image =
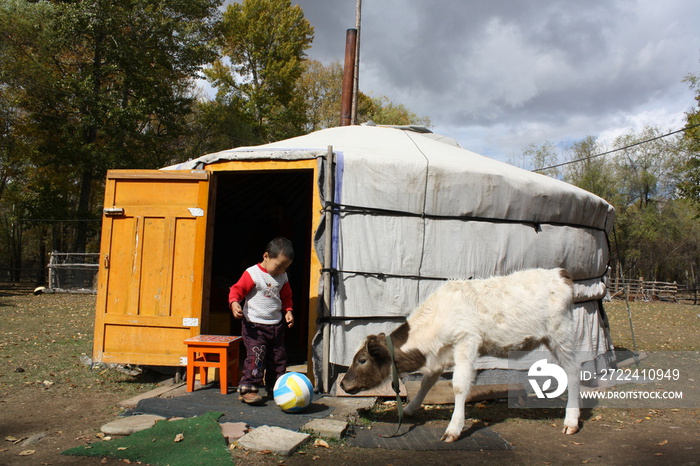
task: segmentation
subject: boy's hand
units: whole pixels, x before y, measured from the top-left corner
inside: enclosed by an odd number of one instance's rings
[[[242,308],[238,302],[233,302],[230,304],[233,315],[236,319],[241,319],[243,316],[243,312]]]
[[[293,327],[294,323],[294,319],[293,312],[289,311],[286,311],[285,314],[285,321],[286,321],[289,328]]]

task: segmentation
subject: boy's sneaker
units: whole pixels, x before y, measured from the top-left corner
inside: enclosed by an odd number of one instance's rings
[[[263,400],[261,396],[256,392],[248,392],[240,395],[239,398],[242,401],[247,404],[255,405],[260,404]]]

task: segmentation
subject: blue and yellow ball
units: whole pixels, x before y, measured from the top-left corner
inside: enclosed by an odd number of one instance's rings
[[[293,413],[301,411],[308,407],[313,398],[313,387],[310,381],[305,375],[295,372],[288,372],[279,378],[276,382],[273,391],[274,401],[285,412]]]

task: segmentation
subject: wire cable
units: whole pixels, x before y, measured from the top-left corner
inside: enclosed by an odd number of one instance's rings
[[[700,126],[700,124],[695,124],[669,133],[645,140],[641,141],[619,148],[574,160],[532,170],[535,173],[583,161],[607,155],[616,152],[628,149],[633,147],[660,139],[682,132],[695,128]]]

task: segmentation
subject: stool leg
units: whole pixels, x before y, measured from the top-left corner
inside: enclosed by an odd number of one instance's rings
[[[219,367],[220,373],[219,377],[220,379],[220,389],[222,394],[228,394],[228,364],[227,353],[224,348],[220,355]]]
[[[203,386],[207,384],[207,378],[208,366],[206,365],[202,365],[204,366],[200,366],[200,382],[202,386]]]
[[[188,348],[188,355],[186,372],[187,384],[187,392],[191,392],[194,391],[194,364],[195,354],[194,349]]]

